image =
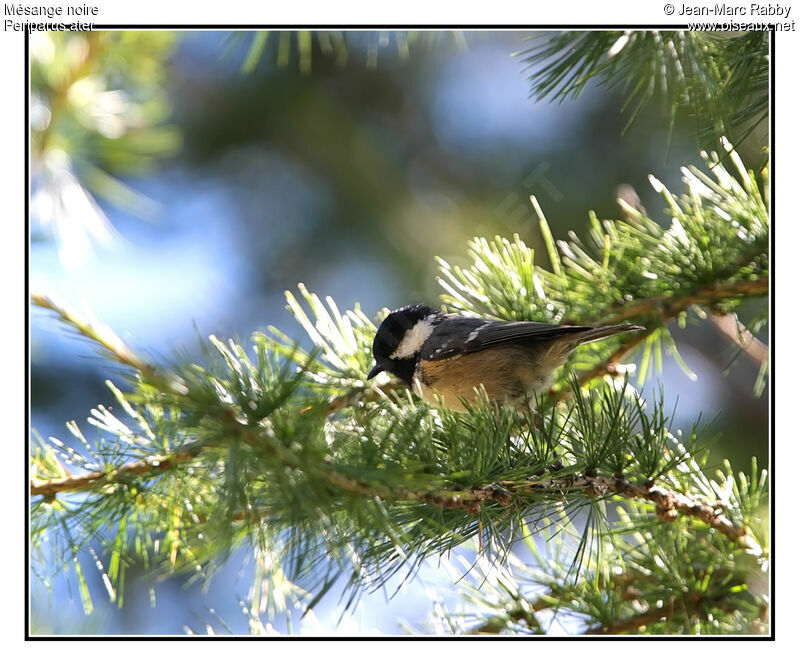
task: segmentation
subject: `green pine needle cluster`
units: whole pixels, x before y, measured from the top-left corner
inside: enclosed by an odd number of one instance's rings
[[[166,60],[175,47],[176,36],[168,31],[40,32],[33,36],[31,42],[31,153],[36,186],[52,189],[64,184],[57,178],[60,170],[67,169],[74,172],[81,184],[108,201],[141,215],[152,215],[154,204],[118,178],[124,175],[141,176],[157,167],[160,159],[175,152],[180,144],[180,135],[176,127],[167,122],[169,114]]]
[[[680,108],[686,108],[692,114],[700,141],[710,147],[721,134],[729,135],[738,143],[768,118],[769,31],[751,31],[736,33],[688,31],[627,30],[622,31],[579,31],[544,33],[534,38],[534,45],[518,54],[534,72],[529,76],[532,95],[540,100],[548,98],[558,101],[577,98],[590,81],[612,88],[620,86],[625,97],[623,110],[630,110],[629,128],[649,101],[658,95],[665,106],[671,127]]]
[[[88,423],[98,434],[90,437],[73,421],[74,444],[35,436],[31,460],[32,563],[44,585],[56,569],[77,582],[85,610],[92,611],[87,577],[98,572],[112,601],[123,604],[126,569],[141,563],[152,576],[184,572],[201,581],[236,549],[247,548],[258,558],[248,616],[253,627],[262,627],[259,612],[281,612],[291,604],[262,602],[265,581],[301,602],[307,613],[337,585],[343,609],[351,609],[363,593],[413,575],[425,564],[476,542],[481,556],[492,563],[486,575],[506,579],[517,564],[512,548],[548,531],[576,538],[558,559],[547,558],[519,570],[547,589],[548,611],[577,615],[590,628],[639,628],[623,624],[635,611],[650,618],[671,602],[667,624],[646,624],[657,631],[755,631],[764,601],[746,587],[769,557],[764,472],[714,482],[702,470],[709,439],[698,426],[687,433],[674,431],[664,396],[642,397],[621,369],[608,382],[588,382],[605,373],[625,342],[604,343],[578,356],[570,371],[603,366],[604,373],[563,376],[571,398],[559,403],[552,395],[539,396],[533,407],[515,409],[486,403],[460,414],[433,408],[386,379],[367,385],[376,322],[357,307],[345,312],[300,286],[300,299],[287,293],[288,307],[309,336],[309,347],[272,328],[254,334],[249,345],[212,338],[199,359],[181,359],[170,368],[153,367],[121,344],[111,331],[84,320],[42,296],[34,299],[129,370],[125,391],[108,382],[116,406],[98,406]],[[550,271],[534,264],[532,251],[518,239],[472,242],[473,266],[458,268],[442,264],[441,282],[449,308],[512,320],[618,322],[622,318],[648,326],[647,339],[669,340],[665,323],[692,308],[731,308],[746,298],[766,294],[767,213],[760,184],[732,155],[733,173],[710,156],[712,177],[692,168],[685,172],[689,192],[678,198],[659,185],[672,219],[668,229],[633,211],[627,221],[593,221],[589,239],[555,243],[542,216]],[[482,611],[481,622],[498,632],[524,620],[525,632],[543,627],[526,590]],[[637,606],[616,581],[635,577]],[[610,518],[611,501],[622,513]]]
[[[746,553],[731,554],[724,539],[712,533],[701,539],[677,524],[657,523],[642,532],[641,523],[649,517],[642,507],[617,505],[618,522],[579,576],[574,575],[573,554],[581,541],[581,535],[552,524],[544,526],[536,535],[524,528],[521,547],[510,557],[507,568],[497,568],[486,557],[458,555],[447,562],[449,578],[458,582],[460,597],[455,608],[452,600],[437,600],[426,626],[408,625],[408,631],[460,635],[540,635],[552,633],[603,635],[646,633],[652,635],[707,635],[760,634],[768,631],[768,577],[766,567],[757,567]],[[703,481],[714,486],[721,497],[736,492],[739,502],[752,506],[763,502],[767,491],[766,475],[753,468],[750,477],[736,477],[729,468],[719,471],[719,482]],[[691,473],[702,478],[702,472],[692,464]]]
[[[470,245],[471,267],[453,267],[440,258],[443,301],[452,311],[507,320],[526,320],[568,324],[610,324],[628,320],[645,326],[648,332],[639,366],[640,380],[654,367],[660,372],[663,347],[685,367],[666,324],[675,318],[683,327],[689,315],[705,318],[707,309],[715,313],[733,311],[744,297],[766,293],[768,277],[769,219],[767,194],[769,190],[767,167],[758,177],[747,170],[726,139],[721,140],[730,168],[726,168],[716,153],[703,154],[708,172],[692,167],[682,169],[687,192],[677,197],[653,176],[650,183],[664,199],[668,218],[661,224],[620,199],[626,220],[602,220],[590,213],[590,233],[586,240],[571,232],[569,240],[555,241],[538,203],[533,199],[551,267],[549,271],[534,262],[534,252],[519,239],[475,239]],[[579,348],[565,371],[588,372],[609,357],[610,350],[623,350],[626,338],[612,338],[602,343]]]
[[[460,49],[466,49],[466,41],[462,30],[440,31],[401,30],[364,32],[333,30],[312,31],[308,30],[285,30],[275,31],[264,30],[252,33],[233,33],[227,38],[229,51],[249,41],[241,67],[243,72],[250,74],[263,62],[273,63],[280,68],[286,68],[293,62],[302,74],[310,74],[315,57],[330,60],[338,67],[343,67],[355,57],[362,61],[370,69],[377,67],[381,53],[395,55],[401,58],[408,58],[413,50],[431,49],[443,45]]]

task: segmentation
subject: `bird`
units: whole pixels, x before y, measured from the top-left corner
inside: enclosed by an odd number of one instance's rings
[[[483,387],[491,403],[517,403],[541,393],[551,385],[554,371],[563,364],[577,346],[619,334],[643,330],[642,326],[626,323],[595,327],[566,325],[527,321],[503,321],[449,314],[424,304],[404,306],[389,313],[379,326],[373,342],[375,365],[366,376],[369,381],[384,370],[395,376],[426,402],[462,413],[479,401],[479,387]]]

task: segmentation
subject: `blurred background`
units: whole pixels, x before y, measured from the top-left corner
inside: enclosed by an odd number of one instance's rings
[[[519,235],[548,264],[528,195],[536,195],[557,239],[586,232],[589,209],[603,217],[619,217],[618,188],[635,191],[652,217],[667,224],[663,200],[652,191],[646,176],[653,173],[673,191],[682,191],[679,166],[702,163],[691,117],[679,115],[672,131],[660,104],[650,103],[627,133],[622,92],[597,88],[561,105],[531,100],[520,51],[529,48],[533,33],[507,31],[485,32],[230,33],[149,31],[145,32],[33,33],[31,43],[31,289],[59,299],[109,325],[128,345],[159,362],[169,362],[177,352],[196,353],[199,339],[211,334],[245,340],[270,323],[299,339],[301,331],[284,307],[284,291],[304,282],[311,291],[333,297],[341,309],[359,303],[367,313],[412,302],[438,303],[435,256],[466,266],[466,241],[474,236]],[[248,554],[235,553],[206,588],[176,578],[149,582],[141,565],[128,570],[124,607],[107,602],[100,577],[89,581],[96,612],[87,618],[68,575],[31,583],[33,633],[161,633],[248,631],[239,603],[249,593]],[[759,367],[748,358],[737,359],[730,343],[708,323],[674,331],[681,353],[698,378],[693,382],[669,356],[659,377],[668,404],[676,403],[676,428],[689,426],[701,412],[720,437],[709,457],[710,466],[727,457],[735,469],[749,469],[751,456],[767,461],[768,398],[751,394]],[[91,408],[112,402],[103,380],[118,378],[114,366],[95,355],[89,344],[66,333],[46,313],[31,310],[31,422],[36,432],[70,441],[64,422],[74,419],[82,426]],[[399,633],[398,617],[422,631],[432,592],[448,597],[434,564],[393,598],[367,596],[353,615],[341,619],[333,592],[292,631],[303,633]],[[762,166],[761,144],[753,136],[738,149],[749,169]],[[155,606],[147,585],[154,583]]]

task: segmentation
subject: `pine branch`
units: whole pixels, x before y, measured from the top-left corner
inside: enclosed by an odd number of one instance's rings
[[[582,475],[562,480],[529,480],[505,490],[491,487],[476,487],[464,489],[418,491],[404,488],[377,488],[356,480],[332,469],[322,470],[317,473],[328,483],[350,493],[378,498],[385,501],[415,501],[446,509],[462,510],[468,513],[479,513],[481,502],[492,501],[506,507],[515,501],[515,492],[521,490],[554,491],[559,495],[568,490],[580,489],[588,496],[594,498],[615,494],[634,499],[642,499],[652,502],[656,508],[656,514],[662,521],[673,522],[679,514],[694,517],[718,530],[731,540],[747,548],[753,547],[747,528],[736,525],[714,508],[689,498],[683,494],[651,484],[627,482],[624,478]],[[91,491],[113,483],[125,484],[133,477],[164,473],[176,466],[193,460],[203,447],[191,446],[168,456],[154,457],[125,464],[114,470],[80,475],[69,475],[62,478],[31,482],[30,496],[42,496],[49,499],[59,493]],[[237,514],[237,519],[245,518],[244,514]]]
[[[604,325],[622,322],[646,314],[658,317],[663,326],[694,305],[712,306],[718,310],[727,299],[732,298],[767,296],[769,288],[768,278],[764,277],[754,281],[750,280],[714,285],[699,289],[690,294],[674,297],[656,297],[635,303],[621,308],[597,324]],[[579,384],[582,386],[597,378],[607,375],[616,376],[620,374],[618,366],[622,359],[648,338],[651,332],[646,330],[626,337],[613,353],[580,376]],[[766,353],[765,346],[740,326],[735,335],[725,334],[728,338],[748,351],[748,355],[762,363]],[[553,390],[551,396],[556,400],[565,400],[572,392],[568,386],[561,390]],[[715,316],[711,319],[716,323],[720,316]]]
[[[332,470],[319,470],[318,474],[328,483],[346,492],[391,502],[402,501],[412,501],[424,503],[440,508],[462,510],[470,514],[479,512],[481,502],[489,500],[505,506],[511,503],[510,495],[501,489],[476,487],[465,489],[419,491],[402,488],[376,488]],[[195,460],[202,447],[186,447],[185,449],[170,455],[149,458],[128,463],[113,470],[76,475],[67,475],[61,478],[30,481],[30,497],[41,496],[48,500],[60,493],[95,491],[110,484],[126,484],[134,477],[148,476],[165,473],[177,466]],[[239,512],[233,518],[240,520],[250,517]]]
[[[644,613],[613,622],[607,625],[592,628],[583,633],[586,635],[616,635],[638,630],[652,624],[669,620],[674,615],[674,607],[671,603],[669,606],[655,611]]]
[[[727,554],[730,541],[718,530],[706,533],[697,541],[693,533],[664,523],[642,532],[640,520],[649,514],[636,504],[620,504],[618,508],[621,520],[620,539],[596,549],[597,564],[576,572],[573,541],[578,539],[556,524],[537,533],[524,530],[521,546],[526,545],[533,560],[524,560],[521,547],[502,572],[496,572],[484,557],[475,562],[461,557],[461,568],[452,570],[452,579],[459,582],[463,600],[453,615],[446,612],[440,626],[448,627],[453,633],[488,634],[525,632],[548,633],[546,627],[562,614],[587,626],[587,633],[612,634],[643,630],[647,633],[764,633],[768,600],[759,590],[766,572],[764,555],[759,548],[747,549],[750,559]],[[741,478],[738,484],[729,476],[723,483],[738,497],[753,487]],[[683,471],[691,475],[702,474],[697,468]],[[567,479],[559,479],[556,485],[564,485]],[[590,475],[582,481],[591,486]]]
[[[534,38],[535,45],[519,54],[533,71],[529,76],[531,94],[539,100],[549,98],[558,102],[577,98],[592,80],[611,89],[621,88],[624,100],[621,110],[632,109],[626,129],[634,122],[647,103],[659,94],[671,128],[674,124],[679,108],[688,108],[697,121],[699,140],[710,146],[721,133],[744,139],[768,114],[769,52],[768,31],[746,32],[734,35],[688,31],[625,30],[621,31],[578,31],[547,33]]]
[[[205,445],[193,444],[180,448],[169,454],[158,456],[152,456],[124,464],[114,469],[75,475],[68,474],[63,477],[43,480],[33,479],[30,483],[30,497],[42,496],[46,499],[52,499],[57,493],[95,491],[105,486],[113,484],[126,484],[134,477],[142,477],[166,473],[177,466],[190,462],[198,456]]]
[[[111,579],[119,582],[128,530],[136,531],[139,556],[174,571],[207,566],[245,538],[268,542],[296,579],[321,595],[343,573],[353,601],[364,586],[380,586],[406,566],[412,573],[427,557],[445,554],[477,535],[482,549],[508,558],[516,534],[557,517],[559,529],[572,529],[574,513],[585,508],[589,517],[569,570],[577,575],[588,559],[607,557],[597,544],[615,536],[602,507],[612,498],[639,522],[623,528],[642,535],[685,516],[680,538],[698,546],[700,559],[739,553],[761,563],[768,538],[757,515],[768,486],[756,467],[736,484],[730,471],[722,487],[706,479],[697,458],[702,442],[695,426],[688,435],[674,435],[660,394],[647,406],[625,381],[585,386],[593,376],[620,371],[616,365],[635,345],[664,337],[666,323],[695,305],[719,312],[767,290],[764,209],[753,184],[739,185],[716,165],[717,185],[692,174],[693,199],[679,204],[663,189],[675,221],[667,232],[640,213],[626,223],[593,221],[590,249],[576,238],[559,246],[546,234],[553,271],[534,266],[532,252],[519,241],[474,242],[472,269],[443,269],[451,303],[501,318],[602,322],[631,317],[650,325],[648,332],[579,352],[582,374],[571,382],[569,409],[546,397],[518,409],[481,403],[463,415],[431,408],[394,384],[366,384],[376,323],[357,308],[341,313],[332,299],[322,299],[299,286],[304,302],[287,293],[287,305],[314,345],[308,352],[275,328],[254,335],[252,350],[211,337],[202,357],[158,369],[127,347],[110,329],[38,294],[33,300],[129,370],[129,395],[108,384],[132,424],[128,425],[100,405],[88,420],[107,435],[91,443],[73,423],[67,425],[82,444],[78,452],[56,439],[38,441],[32,457],[32,508],[34,542],[55,532],[64,534],[63,554],[81,577],[75,554],[100,535],[109,546]],[[586,615],[605,627],[625,617],[594,608]],[[713,554],[702,551],[703,541],[714,541]],[[146,545],[159,542],[158,553]]]
[[[615,376],[621,376],[619,365],[623,358],[649,337],[650,331],[645,330],[627,336],[624,342],[620,343],[616,350],[589,370],[580,375],[578,385],[584,386],[593,380],[606,375]],[[572,393],[572,387],[567,386],[560,390],[550,388],[550,396],[557,401],[562,401],[568,398]]]
[[[65,493],[90,493],[93,501],[83,505],[85,523],[104,519],[106,502],[118,516],[129,493],[150,509],[136,512],[159,530],[165,514],[175,521],[173,498],[190,503],[189,523],[171,537],[169,563],[174,569],[182,553],[192,563],[219,551],[233,534],[266,529],[315,529],[314,522],[327,534],[340,534],[324,547],[335,548],[340,537],[370,562],[370,573],[381,581],[399,566],[393,545],[399,538],[404,552],[419,559],[461,543],[478,527],[493,542],[529,514],[547,513],[566,503],[579,506],[612,497],[655,506],[658,520],[669,523],[681,515],[693,518],[727,538],[735,548],[758,554],[759,546],[746,527],[715,508],[715,503],[697,499],[649,479],[664,479],[687,459],[688,453],[668,450],[662,406],[656,401],[652,418],[637,403],[626,402],[624,389],[583,394],[575,384],[574,411],[564,414],[539,407],[537,416],[482,406],[464,417],[444,412],[432,420],[418,420],[430,411],[397,394],[390,398],[381,390],[364,393],[364,381],[374,324],[355,315],[324,314],[319,298],[305,294],[319,319],[315,322],[296,312],[325,350],[324,361],[311,354],[294,357],[286,344],[275,342],[275,348],[301,364],[298,372],[270,370],[269,339],[258,335],[254,365],[239,346],[212,340],[212,351],[225,363],[211,372],[194,363],[179,371],[156,370],[118,342],[118,338],[100,324],[90,323],[42,295],[35,302],[55,312],[61,320],[101,346],[105,354],[138,370],[132,396],[153,415],[169,405],[168,437],[146,421],[118,391],[114,395],[155,444],[190,429],[194,440],[152,456],[137,444],[136,459],[65,477],[62,467],[48,463],[47,449],[34,457],[40,472],[31,485],[31,494],[48,500]],[[138,437],[102,407],[95,418],[100,426],[133,443]],[[67,503],[57,502],[51,514],[41,512],[47,501],[34,504],[38,517],[56,519]],[[220,536],[202,539],[203,551],[188,538],[194,532]],[[700,478],[690,485],[713,497]],[[331,365],[354,377],[345,380]],[[332,410],[337,395],[348,397]],[[303,559],[321,557],[301,550]],[[360,514],[367,523],[351,522]],[[78,456],[72,464],[87,466]],[[752,487],[761,494],[764,482]],[[197,475],[199,469],[219,471]],[[737,507],[740,518],[750,514]]]
[[[534,614],[544,610],[553,609],[557,604],[557,597],[550,599],[538,599],[532,602],[527,602],[524,610],[512,610],[502,619],[494,618],[469,631],[470,635],[496,635],[503,629],[518,622],[522,622],[531,629],[540,630],[541,628]],[[609,624],[591,628],[584,632],[584,635],[617,635],[637,630],[657,622],[669,620],[674,613],[674,605],[670,603],[669,607],[628,617]],[[550,596],[554,597],[557,592],[553,591]]]
[[[45,294],[31,293],[31,299],[32,303],[55,313],[63,323],[73,328],[82,336],[98,344],[107,355],[116,362],[138,371],[145,377],[152,379],[157,379],[157,373],[155,368],[141,359],[108,327],[97,321],[91,321],[82,317],[76,312],[63,305],[58,304]]]
[[[406,30],[384,31],[313,31],[305,30],[293,31],[254,31],[241,67],[243,72],[250,74],[264,61],[285,69],[293,59],[303,75],[312,72],[312,61],[316,58],[330,58],[338,68],[344,66],[353,53],[364,53],[366,68],[373,69],[379,65],[379,55],[408,59],[410,52],[419,49],[430,49],[441,46],[453,47],[460,50],[467,50],[464,31],[410,31]],[[225,37],[230,43],[229,48],[237,46],[245,39],[248,33],[234,33]]]
[[[641,210],[620,199],[626,220],[600,220],[590,215],[591,229],[586,241],[571,232],[569,241],[555,241],[535,197],[531,197],[551,266],[550,271],[534,263],[534,252],[520,239],[474,239],[470,245],[473,266],[455,267],[440,259],[440,285],[446,290],[441,299],[457,312],[506,320],[528,320],[562,324],[599,325],[629,321],[645,326],[647,332],[576,349],[571,365],[582,368],[582,385],[607,373],[614,374],[621,359],[640,343],[646,343],[639,370],[640,382],[647,375],[651,356],[658,365],[663,345],[686,368],[665,325],[676,318],[682,321],[695,305],[719,314],[733,310],[745,299],[765,297],[769,290],[768,255],[769,214],[756,175],[747,171],[727,139],[721,139],[730,167],[724,167],[716,154],[703,155],[713,178],[696,168],[682,169],[688,192],[678,197],[652,176],[652,187],[663,196],[671,220],[667,230]],[[562,400],[569,392],[557,380],[552,394]],[[761,175],[766,180],[769,172],[764,168]]]
[[[723,598],[714,598],[696,591],[695,593],[670,599],[659,608],[653,611],[637,614],[588,629],[584,635],[617,635],[640,631],[643,628],[661,623],[666,627],[672,618],[680,613],[684,615],[698,615],[704,612],[704,606],[714,605],[732,613],[736,609]],[[759,610],[759,620],[761,621],[767,606],[762,605]]]
[[[303,468],[307,474],[351,494],[381,499],[386,502],[415,501],[446,509],[462,510],[470,514],[479,513],[482,502],[491,501],[506,507],[515,502],[521,505],[527,504],[530,491],[554,491],[559,494],[565,491],[578,489],[593,498],[616,494],[633,499],[643,499],[654,503],[658,518],[672,523],[680,514],[697,518],[743,547],[752,548],[754,543],[745,527],[737,526],[717,510],[682,494],[650,483],[631,483],[621,476],[610,477],[587,473],[542,481],[527,479],[522,482],[507,482],[505,489],[489,486],[461,489],[443,489],[413,490],[409,488],[378,486],[364,482],[343,473],[327,462],[312,469],[289,450],[280,446],[243,423],[229,409],[222,418],[246,442],[258,450],[275,457],[288,469]],[[163,456],[153,456],[124,464],[115,469],[46,480],[31,480],[30,495],[52,499],[57,493],[95,490],[110,484],[126,484],[131,478],[165,473],[174,467],[194,460],[208,444],[193,443]],[[39,298],[39,303],[55,307],[49,299]],[[70,322],[68,311],[60,307],[63,318]],[[75,324],[83,325],[80,319]]]
[[[655,504],[656,514],[659,519],[668,522],[676,520],[679,514],[694,517],[725,535],[730,540],[745,548],[754,548],[760,553],[760,547],[753,541],[747,528],[735,524],[719,510],[690,498],[683,494],[648,482],[632,483],[621,476],[610,477],[600,475],[584,474],[571,478],[532,483],[536,488],[551,489],[570,489],[581,488],[589,497],[598,497],[616,494],[629,498],[646,500]]]
[[[727,300],[748,297],[766,296],[769,291],[769,281],[767,276],[702,286],[687,294],[672,296],[658,296],[642,300],[614,309],[608,317],[599,322],[600,325],[612,324],[647,315],[657,317],[665,324],[694,305],[707,306],[717,309]]]

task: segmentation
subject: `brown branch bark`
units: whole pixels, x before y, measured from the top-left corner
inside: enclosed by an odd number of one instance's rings
[[[521,495],[527,490],[565,492],[576,489],[591,497],[618,494],[628,498],[645,500],[654,503],[659,519],[669,522],[675,521],[679,515],[691,516],[714,528],[745,549],[756,546],[746,527],[737,525],[713,507],[703,504],[681,493],[652,484],[632,483],[621,477],[594,476],[586,475],[540,481],[534,480],[515,484],[505,489],[492,486],[479,486],[463,489],[448,489],[414,490],[406,488],[377,487],[352,478],[335,469],[332,464],[327,463],[317,467],[304,468],[308,474],[317,476],[328,483],[349,493],[391,501],[416,501],[447,509],[478,513],[484,501],[492,501],[506,507],[516,499],[522,501]],[[125,483],[131,478],[161,473],[192,460],[199,454],[203,447],[197,443],[168,455],[152,457],[124,464],[116,469],[41,481],[31,481],[30,496],[54,497],[58,493],[93,490],[110,484]],[[300,467],[288,448],[277,447],[234,420],[241,427],[240,436],[251,445],[267,448],[270,453],[278,456],[288,468]],[[251,514],[242,514],[236,518],[245,519]]]
[[[59,478],[43,480],[32,480],[30,484],[30,497],[42,496],[46,498],[53,498],[57,493],[84,491],[118,483],[125,483],[132,478],[161,473],[192,460],[200,453],[202,446],[198,445],[189,445],[170,454],[159,456],[150,456],[141,460],[133,461],[107,471],[100,471],[77,475],[69,475]]]
[[[749,297],[767,295],[769,288],[769,281],[767,277],[763,277],[756,280],[742,280],[735,282],[722,283],[705,286],[687,294],[676,296],[661,296],[640,300],[616,309],[611,315],[600,322],[601,325],[609,325],[654,312],[659,312],[662,321],[670,320],[692,305],[715,305],[722,301],[744,295]]]
[[[594,476],[586,474],[575,477],[528,482],[527,487],[546,490],[555,489],[566,490],[579,489],[591,497],[597,497],[616,494],[632,499],[641,499],[654,503],[657,517],[665,522],[673,522],[681,515],[693,517],[714,528],[731,540],[744,548],[752,548],[757,546],[746,527],[735,524],[726,516],[715,508],[693,499],[686,495],[651,483],[632,483],[622,477]]]
[[[769,284],[768,278],[764,277],[754,281],[747,280],[731,283],[726,283],[707,286],[690,293],[679,296],[656,297],[642,300],[620,308],[597,324],[608,325],[621,322],[650,313],[657,312],[662,324],[666,324],[692,305],[716,305],[727,299],[743,295],[751,297],[768,294]],[[626,337],[624,341],[610,357],[584,373],[579,379],[579,383],[583,385],[596,378],[608,374],[618,374],[617,366],[622,359],[640,343],[647,338],[650,332],[643,331]],[[556,401],[566,400],[572,392],[567,388],[552,394]]]
[[[551,608],[555,605],[554,601],[539,599],[534,602],[529,603],[525,609],[515,610],[513,609],[507,612],[507,618],[511,623],[523,622],[532,629],[537,630],[541,629],[535,615],[536,612]],[[507,622],[493,618],[466,632],[469,635],[496,635],[503,629],[507,627]]]
[[[616,635],[634,631],[657,622],[668,619],[672,616],[674,611],[670,608],[665,608],[627,618],[605,625],[587,630],[584,635]]]

